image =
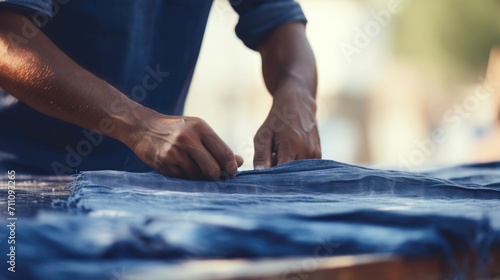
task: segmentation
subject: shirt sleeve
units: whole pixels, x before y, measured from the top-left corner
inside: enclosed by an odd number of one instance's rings
[[[239,15],[239,20],[236,29],[236,33],[246,46],[254,50],[256,49],[260,42],[267,38],[273,30],[281,25],[291,22],[307,22],[306,18],[299,4],[292,0],[229,0],[233,8]]]
[[[52,18],[52,0],[0,0],[0,9],[9,9],[17,11],[26,15],[32,17],[37,14],[40,14],[45,17]]]

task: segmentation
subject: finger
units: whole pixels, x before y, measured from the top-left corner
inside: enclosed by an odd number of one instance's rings
[[[223,142],[215,132],[211,131],[211,133],[204,136],[201,138],[203,144],[207,150],[214,158],[217,162],[221,168],[221,173],[224,172],[231,178],[235,176],[237,172],[238,167],[233,153],[229,147]]]
[[[264,129],[259,129],[259,130],[254,138],[254,146],[255,150],[253,162],[255,169],[263,169],[271,167],[272,139],[272,131]]]
[[[221,176],[221,169],[219,164],[211,154],[203,147],[201,148],[203,149],[190,151],[190,156],[194,161],[200,170],[203,175],[206,179],[218,180]]]
[[[292,150],[290,146],[286,144],[282,144],[277,147],[277,153],[276,158],[277,156],[277,165],[280,165],[289,162],[294,161],[296,156],[295,155]]]
[[[157,166],[159,171],[166,175],[178,178],[200,180],[205,178],[205,177],[197,165],[189,156],[186,152],[181,151],[177,150],[171,151],[167,159],[165,156],[157,161]]]
[[[241,167],[243,165],[244,161],[243,157],[239,155],[235,155],[235,159],[238,167]]]
[[[183,153],[179,153],[176,151],[173,152],[171,152],[171,154],[168,158],[159,154],[157,154],[155,160],[153,161],[157,164],[155,164],[155,169],[156,169],[161,173],[169,177],[178,178],[186,178],[186,174],[184,172],[181,167],[171,161],[170,162],[170,158],[175,158],[179,159],[184,157]]]
[[[175,178],[179,178],[183,179],[187,178],[187,176],[182,170],[180,167],[172,165],[173,166],[169,166],[163,167],[158,169],[159,172],[168,177]]]
[[[179,164],[184,173],[187,174],[187,178],[193,180],[206,180],[215,179],[206,175],[205,175],[201,168],[198,164],[192,157],[188,156],[187,155],[187,159]]]

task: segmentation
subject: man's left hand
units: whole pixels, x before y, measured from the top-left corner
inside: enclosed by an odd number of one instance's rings
[[[317,124],[315,116],[316,106],[314,98],[309,94],[303,94],[297,89],[288,89],[275,93],[274,98],[273,105],[269,114],[263,124],[258,130],[254,139],[255,152],[254,159],[254,169],[263,169],[300,159],[321,158],[321,150]]]

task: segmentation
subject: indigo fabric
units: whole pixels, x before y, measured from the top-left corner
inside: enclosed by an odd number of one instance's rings
[[[158,112],[169,115],[181,115],[197,61],[212,0],[59,0],[0,0],[0,9],[13,9],[27,14],[34,13],[37,20],[43,23],[42,30],[60,49],[82,67],[104,80],[137,102]],[[118,170],[139,172],[152,171],[152,168],[143,163],[130,149],[115,139],[101,136],[89,131],[42,114],[19,101],[0,88],[0,130],[9,132],[0,134],[0,165],[17,167],[17,171],[30,174],[69,175],[82,170]],[[255,49],[276,27],[289,22],[307,22],[299,5],[292,0],[228,0],[239,15],[239,22],[236,28],[237,35],[249,47]],[[113,113],[125,114],[127,109],[121,104],[111,104]]]
[[[451,267],[459,267],[452,257],[465,252],[476,252],[478,263],[466,259],[461,265],[467,268],[480,270],[489,263],[488,252],[500,246],[500,163],[461,166],[417,173],[373,169],[325,160],[300,160],[266,170],[240,172],[235,179],[223,181],[193,181],[169,178],[157,173],[133,173],[113,171],[92,171],[79,174],[71,186],[73,193],[67,201],[55,202],[55,206],[66,206],[74,215],[43,213],[33,220],[24,222],[19,230],[20,249],[19,259],[28,278],[33,275],[48,275],[46,279],[57,279],[57,275],[83,275],[97,279],[109,279],[112,272],[124,267],[133,270],[151,266],[172,265],[188,260],[248,258],[254,259],[290,257],[316,258],[352,254],[387,253],[410,257],[440,257],[445,259]]]
[[[52,16],[52,0],[0,0],[0,9],[11,9],[21,13],[25,14],[30,17],[40,18],[40,19],[44,17],[48,18]]]

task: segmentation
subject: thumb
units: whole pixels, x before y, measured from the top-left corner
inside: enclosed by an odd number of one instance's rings
[[[272,163],[271,158],[272,160],[272,135],[270,130],[266,134],[266,130],[260,129],[254,139],[254,144],[255,150],[253,163],[256,170],[270,168]]]

